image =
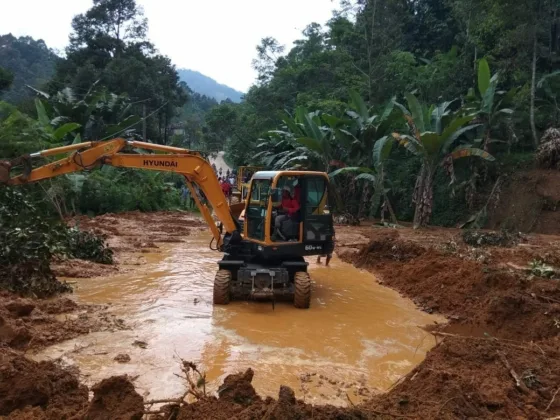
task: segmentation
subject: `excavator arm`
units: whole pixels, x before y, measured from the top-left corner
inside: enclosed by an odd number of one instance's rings
[[[89,142],[49,149],[21,157],[11,161],[0,161],[0,183],[8,185],[21,185],[55,177],[65,174],[94,169],[104,165],[127,168],[132,168],[172,172],[178,173],[184,176],[186,184],[203,216],[208,224],[216,241],[218,250],[222,248],[222,240],[221,233],[216,225],[206,204],[202,203],[195,190],[193,183],[197,185],[204,194],[231,239],[240,240],[240,233],[225,196],[222,191],[217,178],[210,164],[199,153],[180,148],[135,141],[129,141],[119,138],[114,140],[99,142]],[[68,156],[37,168],[32,169],[32,160],[40,157],[55,156],[72,152]],[[148,154],[120,153],[126,146],[148,150],[165,152],[170,154]],[[23,174],[11,177],[10,172],[12,167],[22,165],[24,169]]]

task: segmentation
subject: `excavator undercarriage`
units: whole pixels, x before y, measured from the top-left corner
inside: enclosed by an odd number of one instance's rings
[[[8,161],[0,161],[0,184],[19,185],[35,182],[79,171],[88,171],[107,165],[118,167],[174,172],[184,176],[186,184],[212,233],[213,249],[225,253],[218,263],[219,269],[215,277],[213,294],[214,304],[227,305],[232,298],[259,299],[293,298],[294,307],[309,308],[311,300],[311,281],[304,256],[332,254],[334,246],[334,233],[332,217],[328,208],[328,177],[325,173],[304,171],[259,171],[252,176],[245,202],[230,206],[220,187],[218,179],[210,164],[197,152],[179,148],[117,138],[109,141],[89,142],[49,149]],[[293,203],[289,215],[282,213],[285,202]],[[52,161],[34,168],[33,162],[45,158]]]

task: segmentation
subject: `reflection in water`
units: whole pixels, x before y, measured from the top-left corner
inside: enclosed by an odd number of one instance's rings
[[[433,343],[418,326],[442,319],[417,310],[411,302],[402,298],[395,292],[377,284],[371,274],[359,270],[334,258],[330,267],[319,266],[310,258],[310,271],[315,283],[310,310],[298,310],[288,303],[276,303],[274,311],[270,302],[233,302],[227,306],[212,306],[212,283],[220,254],[209,250],[207,234],[197,233],[182,244],[160,248],[161,254],[144,254],[149,260],[143,271],[106,278],[79,279],[75,295],[83,303],[111,303],[114,309],[133,329],[126,331],[93,333],[52,347],[33,357],[39,359],[62,357],[65,362],[78,364],[88,386],[108,376],[126,373],[137,378],[135,383],[139,392],[151,398],[171,397],[182,394],[183,382],[173,374],[179,372],[178,357],[199,363],[206,370],[210,389],[215,389],[226,375],[251,367],[255,370],[254,386],[261,395],[276,396],[280,385],[289,385],[302,397],[300,375],[310,373],[305,384],[307,401],[346,404],[346,393],[356,401],[355,391],[360,382],[375,390],[385,389],[420,362]],[[130,354],[131,362],[122,365],[112,359],[119,353]],[[147,349],[132,345],[137,340],[147,342]]]

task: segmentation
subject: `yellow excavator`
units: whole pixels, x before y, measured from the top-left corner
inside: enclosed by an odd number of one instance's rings
[[[311,281],[304,256],[331,254],[334,248],[334,231],[332,215],[328,206],[329,180],[327,173],[306,171],[259,171],[253,174],[246,201],[230,206],[220,187],[219,182],[210,164],[197,151],[118,138],[107,141],[94,141],[49,149],[7,161],[0,161],[0,183],[8,185],[20,185],[39,181],[74,172],[91,170],[106,165],[118,167],[174,172],[182,175],[198,207],[209,226],[213,237],[209,247],[223,253],[214,281],[213,302],[218,305],[228,304],[233,297],[266,298],[289,297],[297,308],[309,308],[311,299]],[[50,156],[61,159],[33,168],[33,161]],[[285,214],[284,197],[294,205]],[[207,205],[211,206],[219,223],[215,222]],[[138,153],[138,149],[146,152]]]
[[[235,189],[232,195],[236,198],[239,203],[246,200],[250,186],[250,180],[253,174],[265,168],[257,166],[240,166],[237,170],[237,184]]]

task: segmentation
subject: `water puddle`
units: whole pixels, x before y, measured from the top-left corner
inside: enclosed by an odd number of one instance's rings
[[[434,343],[434,339],[418,327],[445,319],[421,312],[408,300],[391,290],[377,284],[372,275],[333,258],[329,267],[316,265],[314,259],[309,259],[311,275],[315,282],[311,310],[298,310],[288,303],[277,303],[274,310],[269,302],[234,302],[224,307],[212,306],[212,284],[220,254],[208,249],[208,233],[195,233],[185,243],[164,245],[157,254],[143,254],[148,262],[141,272],[128,273],[107,278],[76,279],[75,299],[85,303],[112,304],[114,312],[133,328],[125,331],[94,333],[50,347],[32,358],[39,360],[60,358],[65,362],[79,367],[84,382],[89,386],[111,375],[126,374],[136,378],[134,382],[139,392],[150,399],[167,398],[182,395],[184,382],[174,374],[179,374],[179,357],[196,362],[207,372],[208,388],[214,391],[226,375],[252,367],[255,371],[253,385],[262,396],[276,396],[280,385],[288,385],[309,402],[345,405],[349,398],[355,402],[368,397],[370,392],[383,391],[420,362]],[[119,354],[128,354],[131,360],[127,363],[119,363],[113,359]]]

